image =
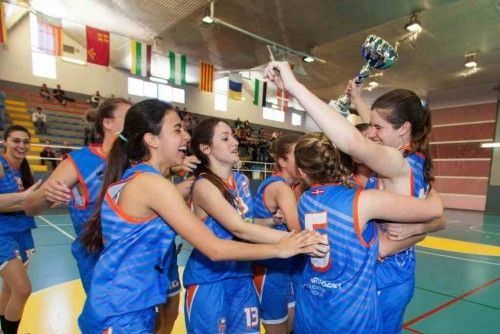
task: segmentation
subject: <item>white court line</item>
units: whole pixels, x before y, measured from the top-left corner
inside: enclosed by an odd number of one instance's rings
[[[431,255],[460,260],[472,262],[487,264],[491,265],[500,266],[500,262],[498,263],[485,261],[472,259],[460,257],[453,256],[441,254],[419,250],[414,250],[418,253],[421,253]]]
[[[36,216],[63,234],[67,237],[72,240],[75,240],[75,237],[74,237],[48,220],[42,216]]]
[[[57,226],[72,226],[72,224],[57,224]],[[37,225],[37,227],[52,227],[49,225]]]
[[[475,226],[470,226],[469,229],[476,232],[486,234],[500,235],[500,233],[496,232],[483,231],[479,229],[482,227],[478,226],[474,225]]]

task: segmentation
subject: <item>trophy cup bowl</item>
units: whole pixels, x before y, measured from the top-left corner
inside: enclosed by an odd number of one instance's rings
[[[394,47],[390,43],[375,35],[369,35],[361,46],[361,53],[366,62],[355,79],[356,85],[361,85],[368,78],[372,68],[382,70],[392,66],[398,58],[398,54]],[[347,116],[349,113],[350,97],[346,95],[342,95],[339,99],[330,101],[329,106],[339,111],[342,115]]]

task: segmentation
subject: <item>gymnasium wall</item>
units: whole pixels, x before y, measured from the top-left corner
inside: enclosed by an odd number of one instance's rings
[[[490,183],[490,175],[493,149],[480,147],[480,143],[494,141],[497,121],[497,93],[488,85],[455,90],[446,90],[429,92],[428,101],[431,109],[433,126],[430,139],[431,148],[436,176],[435,187],[442,196],[447,208],[456,208],[482,211],[486,209],[487,196]]]
[[[0,45],[0,79],[2,80],[38,86],[45,82],[51,89],[59,83],[64,90],[88,95],[92,94],[98,89],[103,96],[113,95],[130,98],[134,103],[145,98],[134,96],[129,96],[127,79],[131,75],[127,70],[105,67],[92,64],[80,65],[66,62],[56,57],[57,80],[33,76],[32,71],[32,64],[28,15],[9,30],[9,45]],[[242,94],[245,101],[228,100],[228,111],[224,112],[214,110],[214,93],[199,92],[197,86],[193,85],[182,86],[186,93],[186,101],[185,106],[190,112],[234,120],[238,118],[242,120],[249,120],[251,123],[301,132],[305,132],[305,125],[304,112],[289,108],[285,115],[285,123],[267,120],[262,117],[262,109],[252,104],[253,98],[253,93],[246,84]],[[291,126],[291,120],[292,111],[303,116],[302,126]],[[68,44],[81,50],[80,53],[85,53],[85,49],[64,33],[64,44]]]

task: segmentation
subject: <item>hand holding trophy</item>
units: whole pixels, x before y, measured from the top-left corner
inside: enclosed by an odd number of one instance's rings
[[[394,47],[380,37],[373,35],[369,35],[362,45],[361,49],[362,57],[368,62],[364,65],[355,79],[356,85],[361,85],[369,76],[371,69],[373,68],[382,70],[392,66],[398,58],[398,54]],[[345,116],[349,115],[350,96],[344,95],[339,98],[340,99],[330,101],[329,106],[335,109]]]

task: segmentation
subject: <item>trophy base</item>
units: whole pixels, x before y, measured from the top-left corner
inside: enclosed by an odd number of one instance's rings
[[[343,116],[346,117],[350,114],[348,105],[338,100],[331,100],[328,105],[333,109],[338,112]]]

